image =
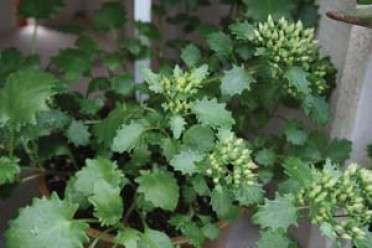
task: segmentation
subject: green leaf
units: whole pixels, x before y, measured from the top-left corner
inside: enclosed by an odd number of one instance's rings
[[[326,152],[325,157],[329,158],[332,161],[338,163],[342,163],[348,159],[352,150],[352,142],[348,140],[344,139],[337,139],[337,138],[333,140],[332,141],[328,148]]]
[[[66,136],[68,137],[69,141],[73,143],[76,146],[85,146],[89,144],[91,134],[90,133],[87,126],[85,125],[80,121],[76,121],[74,120],[69,127],[66,132]]]
[[[94,92],[96,92],[106,90],[109,88],[111,83],[107,78],[103,77],[96,77],[91,80],[88,86],[87,93],[88,95]]]
[[[74,190],[81,193],[87,197],[94,195],[95,185],[98,184],[98,185],[105,182],[110,184],[114,188],[123,186],[125,183],[125,179],[122,173],[118,168],[117,164],[109,160],[102,158],[95,159],[86,159],[86,166],[79,171],[75,174],[76,180],[73,186]]]
[[[232,69],[224,72],[224,75],[221,81],[221,90],[222,94],[230,96],[232,96],[236,94],[241,94],[245,90],[250,90],[250,87],[251,83],[255,82],[255,79],[245,70],[243,66],[239,67],[235,65],[234,64]]]
[[[100,49],[99,44],[94,38],[86,36],[87,35],[80,35],[75,42],[75,47],[76,45],[79,49],[80,50],[88,54],[96,54]]]
[[[288,79],[289,83],[289,86],[295,88],[298,92],[306,95],[310,93],[310,82],[306,79],[309,75],[309,73],[305,72],[302,68],[297,66],[293,66],[288,70],[287,71],[284,76]]]
[[[165,210],[172,211],[177,207],[179,196],[179,186],[177,185],[177,181],[173,175],[173,174],[167,171],[156,170],[152,172],[145,172],[139,177],[135,180],[139,185],[138,192],[143,194],[146,201],[150,202],[156,207],[161,208]]]
[[[312,173],[309,164],[296,157],[289,157],[284,160],[283,165],[286,171],[285,171],[290,177],[298,182],[303,186],[306,186],[312,182]]]
[[[164,233],[156,230],[150,229],[146,229],[144,235],[151,241],[149,248],[153,247],[156,248],[172,248],[174,247],[170,238]]]
[[[149,68],[144,68],[141,70],[141,74],[146,82],[149,86],[149,89],[155,93],[162,93],[163,91],[163,87],[161,83],[161,76],[158,74],[153,73]]]
[[[207,182],[203,176],[197,174],[197,175],[191,178],[191,182],[194,189],[196,193],[202,196],[209,195],[210,193],[210,189],[207,183]]]
[[[202,231],[204,236],[210,240],[215,240],[219,237],[221,232],[220,230],[215,224],[209,223],[202,227],[201,230]]]
[[[44,247],[53,248],[70,248],[83,247],[83,244],[89,240],[85,232],[88,228],[88,224],[83,221],[75,221],[73,218],[78,208],[77,204],[73,204],[67,200],[60,200],[54,192],[50,199],[44,198],[34,200],[31,206],[28,206],[20,210],[18,217],[10,222],[9,229],[5,232],[6,242],[5,247],[12,248]]]
[[[111,111],[109,115],[99,123],[93,126],[93,132],[95,136],[97,136],[98,143],[99,142],[105,144],[105,146],[110,146],[113,140],[116,135],[117,131],[124,122],[128,114],[127,111],[126,107],[123,105],[119,105],[112,111]]]
[[[239,210],[238,206],[233,205],[234,198],[232,194],[228,191],[225,189],[221,188],[217,188],[212,191],[211,198],[211,204],[212,208],[216,213],[218,217],[227,220],[233,220],[237,217]]]
[[[122,58],[116,53],[110,53],[112,54],[108,54],[103,58],[102,63],[105,67],[111,71],[115,71],[121,64],[121,62]]]
[[[256,0],[244,0],[243,2],[247,5],[247,9],[246,16],[255,20],[260,21],[266,21],[269,15],[271,15],[275,18],[281,18],[282,16],[287,17],[291,17],[290,13],[294,8],[295,7],[292,0],[262,0],[258,1]]]
[[[135,84],[133,76],[127,73],[125,73],[123,74],[114,76],[114,77],[111,78],[112,87],[111,85],[112,90],[116,92],[117,93],[124,95],[129,95],[133,93],[134,92]]]
[[[111,148],[113,151],[122,153],[126,151],[130,151],[136,146],[137,146],[140,140],[142,135],[145,131],[145,127],[140,123],[133,121],[128,125],[122,125],[122,127],[118,130],[116,135],[113,141],[112,147]]]
[[[134,55],[135,56],[139,56],[143,51],[144,47],[142,44],[141,40],[136,38],[128,38],[130,39],[126,39],[122,41],[121,40],[120,46],[124,48],[130,52],[130,54]]]
[[[249,206],[255,204],[262,203],[264,199],[264,195],[265,193],[261,186],[259,185],[246,185],[243,183],[238,188],[234,190],[234,194],[237,201],[238,200],[241,206]]]
[[[262,231],[260,239],[256,242],[257,248],[291,248],[295,247],[292,241],[285,234],[285,233],[278,231],[267,230],[263,232]]]
[[[86,53],[78,49],[69,48],[60,51],[57,55],[51,58],[52,63],[64,73],[64,79],[68,82],[73,82],[77,81],[87,74],[90,71],[92,63],[89,54]]]
[[[303,145],[307,141],[309,134],[305,129],[303,125],[300,123],[294,120],[290,120],[285,123],[284,129],[284,133],[288,142],[292,143],[294,145]]]
[[[173,135],[173,136],[175,139],[179,139],[181,137],[182,133],[185,129],[185,125],[187,124],[183,117],[179,115],[175,115],[170,118],[170,127],[172,131]]]
[[[230,37],[226,34],[220,31],[221,32],[218,32],[212,33],[207,36],[207,42],[211,49],[217,53],[223,55],[228,55],[232,53],[233,49],[233,43]]]
[[[198,152],[188,149],[181,149],[180,153],[174,156],[170,162],[170,164],[176,171],[180,171],[185,175],[191,175],[197,172],[197,163],[203,160],[204,156]]]
[[[254,33],[255,27],[247,22],[248,21],[243,21],[245,22],[235,23],[229,25],[229,29],[233,35],[235,35],[238,40],[249,40],[253,38],[254,37]]]
[[[214,146],[214,141],[215,139],[213,130],[210,127],[206,126],[198,125],[194,125],[185,132],[182,138],[183,144],[192,149],[203,152],[210,151]]]
[[[52,88],[58,80],[51,74],[32,69],[25,69],[12,74],[7,79],[4,88],[0,89],[0,125],[8,122],[12,127],[17,129],[26,124],[36,124],[36,115],[40,112],[48,109],[47,105],[47,101],[53,94]]]
[[[136,21],[135,24],[136,29],[140,35],[142,35],[146,37],[151,40],[160,40],[162,37],[162,35],[159,29],[152,23],[146,22]]]
[[[183,48],[181,53],[181,57],[185,64],[190,68],[194,67],[197,65],[201,58],[201,52],[199,48],[193,44],[190,44]]]
[[[180,230],[182,233],[186,238],[189,243],[195,247],[202,247],[203,244],[205,239],[202,231],[199,227],[195,222],[191,222],[189,216],[185,215],[175,215],[174,217],[173,215],[169,222],[173,226],[178,230]]]
[[[279,230],[277,229],[286,231],[290,225],[297,225],[297,210],[293,202],[293,197],[290,195],[281,196],[277,193],[275,199],[271,201],[272,200],[265,199],[265,203],[263,206],[259,206],[258,211],[253,215],[252,219],[254,223],[258,224],[263,228],[270,228],[274,231]]]
[[[46,1],[42,0],[21,0],[17,10],[18,14],[26,18],[30,18],[32,17],[38,19],[49,19],[59,13],[64,5],[65,0],[50,0]]]
[[[119,231],[115,238],[115,243],[121,244],[127,248],[138,248],[138,244],[141,239],[140,235],[142,234],[137,231],[137,230],[127,227],[123,230],[119,230]]]
[[[18,70],[19,70],[24,62],[24,58],[21,52],[15,48],[5,48],[7,49],[3,49],[0,53],[0,87],[2,87],[4,82],[8,76],[9,75],[14,72]]]
[[[13,183],[16,179],[20,172],[19,159],[12,157],[0,157],[0,186],[7,183]]]
[[[206,96],[201,100],[197,100],[192,108],[192,111],[196,116],[199,122],[204,125],[208,125],[214,128],[231,128],[235,123],[234,119],[232,118],[232,114],[226,108],[226,104],[217,102],[217,99],[214,98],[209,101]]]
[[[162,140],[161,146],[163,153],[163,154],[166,158],[168,162],[169,161],[173,158],[173,156],[179,152],[179,145],[178,141],[170,138],[166,138]]]
[[[114,187],[110,184],[106,182],[102,182],[94,185],[93,196],[89,197],[89,201],[94,205],[94,211],[93,215],[98,219],[103,226],[109,226],[117,224],[121,219],[124,207],[120,192],[121,191],[119,187]]]
[[[312,118],[312,119],[315,123],[323,125],[327,123],[329,118],[329,107],[324,97],[314,96],[307,96],[303,104],[303,108],[305,113],[306,114]]]
[[[80,210],[81,209],[86,209],[91,206],[91,203],[89,202],[87,197],[82,192],[78,191],[75,187],[76,177],[74,176],[72,177],[71,177],[67,183],[64,194],[66,199],[67,199],[73,203],[79,204],[78,205]]]
[[[267,166],[271,166],[275,164],[277,157],[276,158],[276,153],[270,149],[266,149],[266,148],[257,152],[257,153],[255,156],[255,158],[256,162],[262,165]]]
[[[353,242],[356,247],[357,248],[368,248],[372,247],[372,233],[368,231],[365,233],[367,234],[365,239],[362,239],[353,241]]]
[[[99,30],[105,32],[109,31],[113,29],[118,29],[123,28],[126,21],[126,12],[123,5],[121,1],[109,1],[111,2],[106,2],[101,5],[100,9],[99,9],[95,12],[93,20],[94,22],[94,26]]]

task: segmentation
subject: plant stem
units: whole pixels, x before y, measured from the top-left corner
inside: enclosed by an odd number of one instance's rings
[[[38,25],[38,21],[35,17],[34,21],[35,19],[33,34],[32,33],[31,49],[31,54],[35,54],[36,52],[36,43],[37,33]]]
[[[204,80],[204,84],[213,83],[211,82],[219,81],[222,77],[222,75],[217,75],[219,76],[215,76],[208,79]]]
[[[92,243],[90,244],[89,248],[94,248],[97,244],[100,239],[105,235],[111,231],[115,230],[114,228],[110,228],[104,231],[94,239]]]
[[[124,223],[127,223],[128,220],[133,211],[135,210],[136,206],[137,198],[137,194],[135,194],[133,198],[133,200],[124,217],[123,220]]]
[[[44,175],[44,173],[38,173],[40,174],[35,174],[21,179],[22,183],[24,183],[28,181],[30,181],[34,179],[36,179]]]

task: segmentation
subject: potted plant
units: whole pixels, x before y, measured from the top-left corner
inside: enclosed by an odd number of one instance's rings
[[[234,22],[226,32],[208,32],[206,39],[210,49],[203,49],[193,44],[186,45],[181,54],[184,65],[175,65],[171,71],[164,67],[161,73],[155,73],[147,68],[141,70],[146,84],[136,85],[126,71],[129,61],[148,55],[149,48],[136,39],[123,39],[113,34],[116,52],[108,52],[100,48],[99,43],[85,33],[80,33],[74,48],[63,50],[52,58],[47,70],[41,69],[35,56],[25,57],[12,48],[1,52],[1,64],[8,65],[1,70],[0,109],[1,136],[0,184],[30,179],[20,179],[20,170],[30,170],[37,173],[31,177],[41,177],[47,192],[56,191],[49,196],[34,200],[31,205],[20,210],[19,216],[10,222],[6,235],[6,247],[81,247],[90,242],[90,247],[94,247],[100,239],[109,240],[114,247],[172,247],[186,242],[195,247],[201,247],[207,239],[216,240],[224,223],[235,219],[243,208],[252,208],[254,222],[260,225],[263,231],[257,247],[289,247],[294,245],[285,235],[287,228],[296,222],[300,211],[318,224],[327,236],[339,239],[353,239],[359,247],[368,241],[360,228],[363,224],[363,217],[371,218],[367,209],[370,186],[370,172],[352,166],[344,173],[330,162],[325,163],[327,157],[341,164],[348,156],[349,142],[342,140],[332,140],[328,146],[323,145],[328,141],[318,132],[309,130],[297,120],[288,120],[276,110],[282,105],[301,109],[316,122],[324,124],[328,118],[326,99],[332,86],[329,80],[333,72],[328,60],[319,55],[318,46],[313,40],[313,30],[304,28],[301,22],[296,23],[270,18],[257,24],[244,21]],[[114,33],[125,24],[124,11],[120,2],[108,2],[95,14],[95,26],[101,31]],[[279,118],[284,124],[284,131],[268,135],[264,132],[266,123]],[[70,91],[68,85],[89,78],[89,84],[84,94]],[[273,200],[264,200],[266,185],[271,182],[279,186]],[[104,67],[106,75],[96,76],[92,69],[93,62]],[[21,12],[27,17],[45,18],[53,14],[51,10],[40,14]],[[140,22],[136,28],[145,35],[153,26]],[[341,210],[340,216],[332,216],[336,210]],[[181,234],[184,238],[170,239]]]

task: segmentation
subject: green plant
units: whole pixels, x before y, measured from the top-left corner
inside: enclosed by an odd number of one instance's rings
[[[124,6],[118,1],[104,3],[96,13],[94,20],[95,31],[111,35],[115,51],[108,52],[100,47],[100,43],[83,30],[73,29],[79,34],[74,47],[63,50],[53,57],[45,69],[40,67],[37,55],[26,57],[14,49],[3,49],[0,58],[0,184],[23,182],[39,177],[45,177],[53,194],[48,198],[35,199],[31,205],[20,210],[19,216],[11,221],[5,235],[7,240],[6,247],[80,247],[89,242],[93,248],[104,234],[110,233],[115,236],[113,247],[123,245],[127,247],[174,247],[169,236],[184,235],[189,243],[195,247],[201,247],[206,239],[217,239],[220,231],[216,224],[218,220],[233,221],[244,207],[254,210],[253,221],[262,227],[262,235],[256,246],[261,248],[280,247],[293,247],[294,243],[285,234],[289,226],[295,225],[300,216],[319,224],[323,233],[338,242],[351,236],[358,247],[368,247],[369,233],[362,231],[365,216],[370,218],[369,202],[370,172],[352,167],[344,172],[326,158],[340,164],[347,160],[351,147],[350,141],[336,139],[329,141],[323,133],[309,129],[302,122],[282,116],[278,109],[283,106],[301,110],[317,124],[325,124],[328,119],[327,99],[332,89],[332,78],[334,71],[328,60],[319,54],[319,46],[313,40],[313,29],[306,29],[301,22],[293,23],[276,15],[262,22],[234,21],[225,31],[209,32],[206,37],[207,49],[191,43],[182,48],[179,60],[161,68],[158,74],[145,67],[142,72],[146,84],[136,84],[127,69],[133,60],[149,56],[153,50],[138,39],[121,37],[118,31],[126,23]],[[139,22],[135,24],[139,33],[162,42],[161,34],[153,25]],[[80,93],[69,90],[70,85],[83,79],[89,81],[86,92]],[[278,185],[276,196],[273,200],[265,199],[264,186],[270,183]],[[21,12],[30,17],[42,18],[49,17],[32,11],[31,7],[21,1]],[[281,121],[284,127],[278,132],[264,132],[270,121]],[[85,232],[90,225],[102,229],[102,234],[91,240]],[[99,64],[105,70],[105,75],[95,75],[93,68]],[[24,170],[36,172],[31,177],[22,177],[20,173]],[[340,209],[345,216],[335,216]],[[339,217],[345,218],[347,222],[339,222]],[[137,95],[147,95],[146,101]]]

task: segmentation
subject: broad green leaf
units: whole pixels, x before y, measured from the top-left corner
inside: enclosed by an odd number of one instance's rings
[[[42,0],[21,0],[17,10],[18,14],[26,18],[30,18],[32,17],[38,19],[49,19],[54,16],[58,14],[61,10],[65,3],[65,1],[63,0],[50,0],[46,1]]]
[[[146,242],[149,243],[149,248],[155,247],[158,248],[172,248],[174,247],[170,238],[164,233],[156,230],[150,229],[146,229],[144,233],[144,235],[148,238],[150,242]]]
[[[170,162],[170,164],[176,171],[180,171],[185,175],[191,175],[197,172],[197,163],[203,160],[204,156],[198,152],[188,149],[181,149],[180,153],[174,156]]]
[[[93,126],[93,134],[98,137],[97,138],[98,142],[105,144],[105,146],[110,146],[115,136],[117,131],[124,122],[128,114],[126,107],[123,105],[119,105],[112,111],[111,111],[109,115],[99,123]]]
[[[236,94],[241,94],[245,90],[250,90],[250,87],[251,83],[255,82],[255,79],[245,70],[243,66],[239,67],[240,66],[233,65],[232,69],[224,72],[224,75],[221,81],[221,86],[220,86],[222,94],[230,96],[232,96]]]
[[[127,248],[138,248],[138,244],[141,239],[141,234],[136,230],[128,227],[123,230],[119,230],[119,231],[115,238],[115,243],[121,244]]]
[[[283,163],[283,167],[285,168],[285,173],[289,175],[290,177],[291,178],[295,180],[303,186],[306,186],[312,182],[312,174],[311,169],[309,164],[296,157],[290,157],[285,159]]]
[[[179,187],[175,178],[171,172],[165,171],[157,170],[150,172],[144,172],[140,177],[136,178],[136,182],[139,183],[138,192],[144,195],[145,200],[151,203],[155,206],[169,211],[173,211],[177,206],[179,198]]]
[[[302,107],[303,107],[305,114],[306,114],[311,117],[314,122],[318,124],[324,125],[328,122],[329,116],[329,107],[326,101],[325,97],[313,96],[307,96],[304,102]]]
[[[116,53],[110,53],[112,54],[108,54],[103,58],[102,63],[105,67],[111,71],[114,71],[121,66],[121,62],[122,58]]]
[[[234,119],[232,118],[232,114],[226,108],[226,104],[217,102],[217,99],[214,98],[209,101],[206,96],[201,100],[197,100],[193,106],[192,111],[196,116],[199,122],[204,125],[208,125],[214,128],[231,128],[235,123]]]
[[[85,125],[80,121],[74,121],[76,120],[72,121],[70,126],[69,127],[66,132],[66,136],[68,137],[69,141],[73,143],[76,146],[85,146],[89,144],[91,134],[90,133],[87,126]]]
[[[52,96],[53,93],[52,88],[58,80],[51,74],[32,69],[25,69],[12,74],[7,79],[4,87],[0,91],[0,125],[8,122],[12,127],[17,129],[26,124],[36,124],[36,115],[42,111],[48,109],[47,104],[48,99]]]
[[[202,196],[209,195],[210,193],[210,189],[205,178],[204,177],[200,175],[197,175],[193,177],[192,176],[191,181],[192,185],[196,193]]]
[[[67,183],[64,194],[65,194],[65,198],[74,203],[78,204],[80,210],[81,209],[86,209],[91,206],[91,204],[88,200],[87,196],[83,193],[79,191],[75,187],[76,177],[74,176],[75,177],[71,177]]]
[[[176,140],[170,138],[166,138],[162,140],[161,146],[163,153],[163,154],[166,158],[168,162],[169,161],[173,158],[173,156],[179,152],[179,142]]]
[[[292,248],[296,247],[293,243],[287,236],[285,233],[278,231],[267,230],[263,232],[261,232],[261,234],[260,239],[256,242],[257,248]]]
[[[234,193],[236,200],[238,200],[240,205],[243,206],[249,206],[255,204],[262,203],[264,199],[264,195],[265,193],[261,186],[259,185],[247,185],[243,183],[238,187],[239,188],[234,189]]]
[[[80,35],[75,42],[75,47],[76,45],[79,49],[80,50],[88,54],[96,54],[100,49],[99,44],[94,38],[86,36],[87,35]]]
[[[109,31],[113,29],[118,29],[123,28],[126,21],[126,12],[123,5],[121,1],[110,1],[102,4],[102,6],[95,12],[93,20],[94,24],[95,27],[99,30],[105,32]]]
[[[57,55],[51,58],[52,63],[64,73],[64,79],[68,82],[74,82],[80,79],[88,73],[91,68],[92,63],[89,54],[86,53],[78,49],[73,48],[69,48],[60,51]]]
[[[89,197],[89,201],[94,205],[94,212],[93,214],[100,222],[103,226],[109,226],[117,224],[121,219],[124,207],[122,198],[120,194],[120,189],[118,186],[114,187],[110,184],[104,181],[94,185],[93,196]]]
[[[293,197],[290,195],[281,196],[277,193],[274,200],[265,199],[265,204],[259,207],[257,212],[253,215],[252,219],[255,224],[259,224],[263,228],[270,228],[274,231],[278,230],[282,230],[286,231],[290,225],[297,225],[297,209],[293,201]]]
[[[201,59],[201,52],[199,48],[193,44],[190,44],[183,48],[181,53],[181,57],[185,64],[190,68],[196,66]]]
[[[189,216],[185,215],[175,215],[169,220],[170,224],[176,228],[178,230],[180,230],[185,237],[189,243],[195,247],[202,247],[203,244],[205,239],[204,236],[203,232],[195,222],[190,221],[190,220]]]
[[[88,228],[88,224],[83,220],[77,221],[73,219],[78,208],[77,204],[73,204],[67,200],[61,200],[54,192],[50,199],[45,198],[35,199],[31,205],[21,209],[17,218],[11,221],[9,225],[9,229],[5,232],[6,242],[5,247],[10,248],[32,248],[37,247],[60,248],[75,248],[79,247],[82,248],[84,243],[88,242],[89,240],[85,232]]]
[[[3,49],[0,53],[0,87],[2,87],[5,82],[6,78],[12,73],[20,69],[24,61],[24,58],[21,52],[15,48],[5,48],[7,49]]]
[[[247,5],[247,9],[246,16],[255,20],[260,21],[266,21],[269,15],[271,15],[275,18],[281,18],[282,16],[287,17],[291,17],[290,12],[294,9],[295,5],[294,5],[292,0],[259,0],[261,1],[253,0],[244,0],[243,2]]]
[[[135,84],[133,76],[127,73],[123,73],[125,74],[117,75],[111,78],[111,89],[117,93],[125,95],[129,95],[133,93],[134,92]]]
[[[310,93],[310,87],[309,89],[310,82],[306,79],[309,75],[309,73],[305,72],[302,68],[297,66],[293,66],[288,70],[287,71],[284,76],[288,79],[290,87],[294,87],[298,92],[306,95]]]
[[[330,144],[326,152],[325,157],[329,158],[332,161],[338,163],[342,163],[348,159],[352,150],[352,142],[348,140],[344,139],[334,139]]]
[[[307,141],[309,134],[305,129],[303,125],[300,123],[294,120],[290,120],[285,123],[284,129],[284,133],[288,142],[292,143],[294,145],[303,145]]]
[[[121,47],[122,47],[127,50],[133,55],[135,56],[139,56],[143,51],[144,47],[142,44],[141,40],[137,38],[128,38],[130,39],[126,39],[120,42]]]
[[[3,184],[9,183],[13,183],[16,179],[20,172],[19,159],[12,157],[0,157],[0,186]]]
[[[255,156],[255,161],[260,164],[266,166],[271,166],[275,164],[277,157],[276,158],[276,153],[270,149],[266,149],[266,148],[257,152]]]
[[[164,89],[161,83],[161,76],[158,74],[153,73],[149,68],[143,68],[141,71],[141,73],[144,79],[149,86],[149,89],[155,93],[162,93]]]
[[[210,127],[206,126],[199,125],[195,125],[187,129],[182,138],[183,144],[190,148],[190,149],[194,149],[202,152],[209,151],[214,147],[214,143],[215,139],[213,130]]]
[[[76,191],[80,192],[87,197],[94,195],[95,185],[106,182],[110,184],[113,188],[120,187],[125,183],[125,179],[121,171],[119,170],[117,164],[109,160],[101,158],[95,159],[86,159],[86,165],[82,169],[75,174],[76,180],[73,186]]]
[[[226,34],[220,31],[221,32],[218,32],[212,33],[207,36],[207,42],[210,48],[218,54],[224,55],[228,55],[232,53],[233,49],[233,43],[230,37]]]
[[[111,148],[113,151],[122,153],[126,151],[131,151],[139,142],[143,133],[145,132],[145,127],[140,123],[133,121],[131,121],[131,123],[127,125],[122,125],[122,127],[118,130],[116,135],[113,141],[112,147]]]
[[[221,187],[213,190],[211,196],[211,205],[214,212],[216,213],[218,217],[223,219],[226,220],[233,220],[237,217],[239,210],[238,206],[233,205],[234,198],[232,194],[232,193]]]
[[[80,103],[80,110],[82,114],[90,115],[94,115],[97,114],[98,111],[102,109],[102,108],[105,104],[105,100],[103,97],[97,96],[98,97],[90,98],[84,98],[79,101]]]
[[[178,139],[181,137],[182,133],[185,129],[185,125],[187,124],[185,120],[182,116],[179,115],[175,115],[170,118],[170,127],[172,131],[174,139]]]
[[[334,229],[333,225],[328,222],[325,222],[321,223],[321,224],[319,228],[320,232],[323,236],[328,238],[329,239],[333,240],[334,239],[333,232],[334,234]]]
[[[215,240],[219,237],[221,232],[220,230],[215,224],[209,223],[202,227],[201,230],[204,236],[210,240]]]
[[[140,35],[142,35],[146,37],[151,40],[160,40],[162,37],[162,35],[160,31],[153,23],[138,21],[136,21],[135,24],[136,29]]]
[[[193,75],[193,77],[197,80],[202,81],[207,78],[209,71],[208,73],[208,68],[209,68],[207,64],[204,64],[192,70],[191,75]]]
[[[149,149],[147,145],[140,145],[140,146],[133,149],[133,151],[130,156],[131,158],[131,164],[140,167],[145,165],[151,161],[151,157],[152,153]]]
[[[254,33],[255,27],[247,22],[248,21],[243,21],[245,22],[234,23],[230,25],[229,24],[229,29],[232,34],[235,35],[238,40],[249,40],[254,37]]]

